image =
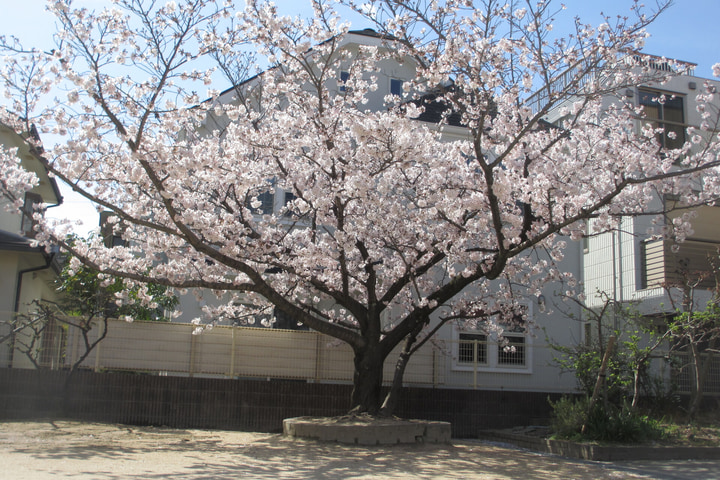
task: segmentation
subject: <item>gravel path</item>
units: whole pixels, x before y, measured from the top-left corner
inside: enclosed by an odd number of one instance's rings
[[[625,466],[576,461],[475,441],[456,441],[451,445],[401,445],[385,447],[361,447],[288,439],[279,435],[228,431],[186,430],[66,421],[0,422],[0,479],[72,479],[215,479],[232,478],[255,479],[465,479],[575,479],[580,480],[656,478]]]

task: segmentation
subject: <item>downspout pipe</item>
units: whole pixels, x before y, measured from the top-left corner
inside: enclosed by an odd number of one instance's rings
[[[14,305],[14,312],[17,313],[19,309],[22,281],[24,274],[43,270],[50,268],[55,257],[56,251],[47,254],[43,248],[42,253],[46,261],[45,265],[43,265],[22,270],[18,272],[16,284],[16,291]],[[57,203],[45,205],[44,209],[46,210],[50,208],[59,207],[63,202],[63,198],[60,193],[58,185],[54,178],[50,178],[50,183],[58,201]],[[52,246],[53,250],[57,250],[58,246]],[[34,152],[41,160],[43,158],[35,152]]]
[[[19,312],[23,278],[25,274],[45,270],[51,267],[55,254],[55,252],[48,254],[43,251],[43,255],[46,261],[45,265],[42,265],[25,269],[18,271],[16,283],[16,288],[13,312],[16,316]],[[10,352],[8,368],[12,368],[14,361],[15,345],[16,333],[13,332],[10,343]]]

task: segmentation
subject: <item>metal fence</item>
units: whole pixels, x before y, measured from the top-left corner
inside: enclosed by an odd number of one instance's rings
[[[677,390],[681,393],[690,393],[693,389],[695,382],[695,366],[691,363],[689,354],[678,354],[675,359],[675,363],[680,365],[676,372],[675,378]],[[705,396],[720,397],[720,355],[715,354],[709,359],[710,363],[707,366],[707,372],[703,388]],[[708,355],[705,354],[701,356],[700,363],[705,364],[708,360]],[[701,365],[701,368],[706,365]]]

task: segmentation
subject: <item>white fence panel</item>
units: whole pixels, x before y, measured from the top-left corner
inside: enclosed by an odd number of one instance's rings
[[[192,350],[191,338],[194,325],[162,323],[142,322],[130,323],[111,319],[108,323],[108,332],[106,337],[90,354],[80,366],[97,369],[112,369],[150,371],[191,372]],[[67,348],[67,363],[73,363],[85,350],[79,330],[70,329]],[[96,339],[99,334],[99,329],[94,329],[89,333],[92,340]]]
[[[235,327],[231,335],[235,335],[236,344],[232,361],[234,365],[233,372],[237,376],[295,378],[311,379],[315,377],[316,363],[316,334],[308,332],[247,328]]]
[[[346,344],[317,332],[241,327],[219,326],[194,336],[195,325],[178,323],[140,322],[129,323],[111,319],[108,323],[108,335],[81,365],[98,371],[109,370],[125,370],[180,375],[300,379],[319,382],[352,382],[354,368],[352,349]],[[471,372],[459,373],[452,370],[451,346],[439,349],[429,342],[411,357],[404,374],[404,383],[408,385],[436,385],[477,387],[483,383]],[[80,332],[70,330],[66,347],[66,364],[73,362],[85,351]],[[392,381],[401,345],[389,355],[384,368],[385,385]],[[520,388],[525,380],[524,375],[509,376],[495,373],[489,376],[503,375],[505,386],[516,385]],[[91,331],[91,340],[97,337],[98,331]]]

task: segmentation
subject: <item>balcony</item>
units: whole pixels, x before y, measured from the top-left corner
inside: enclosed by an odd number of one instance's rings
[[[580,94],[588,83],[596,82],[596,73],[602,73],[602,66],[598,66],[595,58],[591,58],[569,68],[550,79],[549,84],[531,94],[524,103],[531,108],[533,113],[537,113],[550,102],[553,95],[560,94],[564,97],[568,94]],[[621,54],[625,56],[626,61],[629,66],[638,66],[645,67],[657,72],[665,72],[669,74],[694,76],[696,64],[684,61],[655,56],[643,53],[634,53],[629,55]],[[569,86],[573,86],[573,92],[566,92]]]
[[[717,259],[720,246],[719,242],[695,240],[687,240],[680,244],[662,240],[646,241],[642,244],[643,276],[643,287],[648,288],[655,288],[665,286],[681,285],[701,279],[697,287],[707,289],[715,287],[715,275],[710,274],[713,269],[710,260],[711,256]]]

